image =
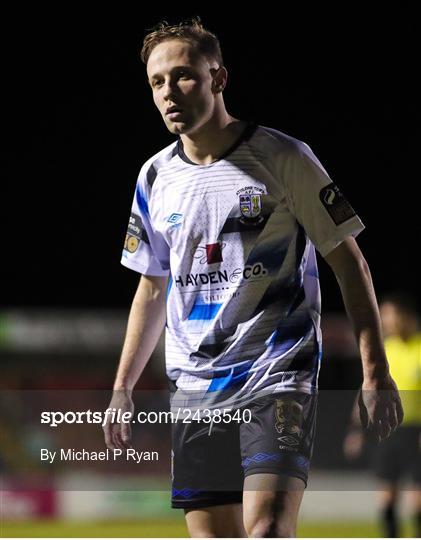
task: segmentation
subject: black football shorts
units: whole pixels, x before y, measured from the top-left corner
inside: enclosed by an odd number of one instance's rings
[[[190,509],[225,504],[242,503],[244,477],[261,473],[271,473],[301,478],[306,486],[310,461],[312,456],[315,432],[317,403],[317,394],[308,394],[300,392],[283,392],[258,398],[239,409],[233,409],[225,418],[229,422],[217,421],[204,423],[192,420],[188,422],[181,420],[172,424],[172,507]]]

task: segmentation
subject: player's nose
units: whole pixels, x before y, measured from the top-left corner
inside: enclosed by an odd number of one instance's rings
[[[173,99],[177,94],[177,87],[176,85],[173,81],[169,80],[164,83],[163,94],[163,96],[165,101],[169,101]]]

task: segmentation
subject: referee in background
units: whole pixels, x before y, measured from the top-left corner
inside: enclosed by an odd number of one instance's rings
[[[372,456],[372,467],[380,482],[379,497],[380,516],[384,537],[397,537],[401,536],[397,511],[397,505],[402,482],[408,476],[412,482],[408,493],[415,525],[415,537],[421,537],[421,335],[419,314],[413,298],[405,293],[397,292],[384,297],[380,305],[380,311],[385,339],[385,348],[392,376],[398,387],[404,411],[404,421],[391,436],[375,446]],[[344,442],[344,449],[346,457],[351,460],[359,456],[363,446],[365,437],[358,415],[357,402],[352,413],[350,427]]]

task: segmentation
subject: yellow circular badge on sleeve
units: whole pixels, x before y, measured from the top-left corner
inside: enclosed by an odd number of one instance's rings
[[[134,253],[137,249],[139,244],[139,240],[135,237],[133,236],[129,236],[127,240],[127,249],[130,253]]]

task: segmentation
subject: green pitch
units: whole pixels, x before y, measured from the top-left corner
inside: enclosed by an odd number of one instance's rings
[[[96,522],[80,523],[60,521],[27,521],[15,522],[9,521],[1,523],[0,532],[0,537],[111,537],[141,537],[148,538],[171,537],[187,537],[187,531],[182,515],[180,519],[158,520],[151,520],[143,519],[136,522],[131,521],[111,522]],[[365,537],[380,537],[380,531],[375,523],[365,522],[344,522],[304,522],[299,525],[298,532],[298,537],[348,537],[352,538]],[[409,537],[411,532],[409,524],[405,524],[404,535]]]

